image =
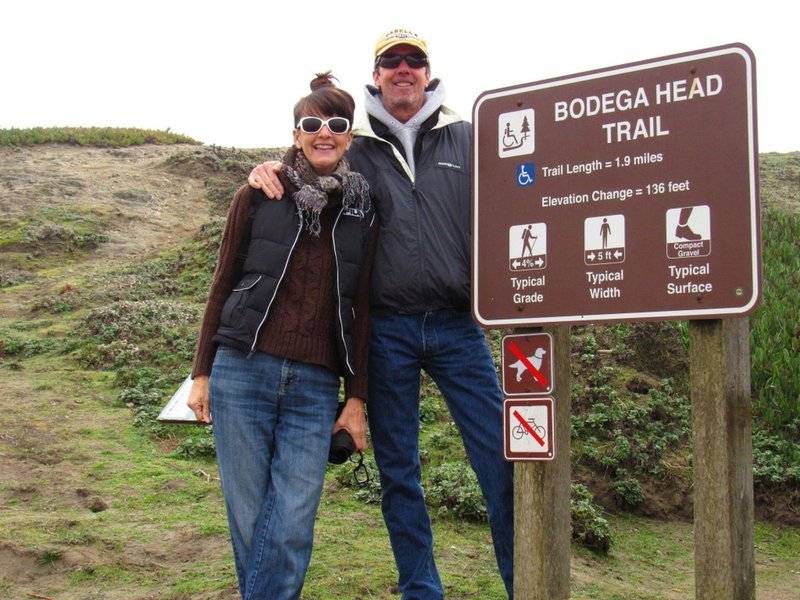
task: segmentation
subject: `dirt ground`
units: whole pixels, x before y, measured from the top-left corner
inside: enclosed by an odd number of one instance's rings
[[[114,226],[105,232],[110,238],[77,264],[50,269],[41,285],[55,290],[74,283],[77,279],[106,271],[114,265],[129,264],[189,237],[209,218],[202,180],[179,176],[167,170],[163,161],[174,154],[195,151],[192,146],[142,146],[118,149],[85,148],[50,144],[23,148],[0,148],[0,219],[17,217],[49,207],[77,208],[83,213],[111,219]],[[68,532],[83,532],[83,519],[62,516],[114,512],[89,467],[94,457],[109,452],[125,452],[119,441],[86,435],[86,423],[92,422],[92,431],[123,431],[130,426],[130,412],[97,410],[98,403],[111,401],[86,391],[81,375],[67,368],[61,373],[1,369],[0,378],[0,511],[37,520],[31,526]],[[199,560],[221,557],[229,550],[226,535],[198,537],[190,527],[172,527],[156,538],[112,550],[101,545],[73,543],[59,549],[58,560],[47,560],[47,546],[31,550],[0,534],[0,598],[50,598],[40,590],[58,589],[77,574],[117,565],[138,566],[144,574],[167,569],[186,569]],[[3,320],[29,313],[28,302],[42,291],[36,286],[22,294],[0,291],[0,316]],[[131,583],[101,594],[58,595],[58,598],[159,598],[159,594],[144,596]],[[234,589],[204,596],[217,599],[238,597]],[[59,379],[59,385],[41,386],[42,377]]]
[[[46,144],[37,146],[14,148],[0,147],[0,187],[3,197],[0,203],[0,217],[19,215],[35,207],[54,206],[87,208],[113,217],[117,225],[109,232],[110,240],[100,246],[90,259],[105,264],[110,260],[129,262],[138,255],[172,245],[192,234],[208,217],[203,180],[179,176],[167,170],[163,161],[177,154],[195,152],[195,147],[186,145],[170,146],[149,145],[126,148],[88,148],[65,145]]]
[[[34,549],[18,544],[12,539],[0,539],[0,584],[0,598],[90,598],[100,600],[153,599],[164,597],[156,592],[141,593],[142,586],[124,579],[116,589],[93,593],[87,584],[87,591],[50,596],[48,590],[64,589],[72,578],[121,567],[127,572],[138,571],[148,579],[155,573],[184,572],[198,562],[215,560],[228,554],[228,543],[226,535],[198,536],[194,528],[188,525],[160,528],[157,535],[149,535],[146,530],[155,527],[154,519],[120,512],[114,505],[120,493],[108,490],[92,469],[95,458],[106,453],[125,453],[124,442],[115,436],[86,437],[87,422],[94,431],[120,432],[129,427],[130,413],[125,410],[97,410],[98,403],[108,402],[99,395],[82,393],[80,378],[67,371],[60,373],[64,387],[41,390],[31,384],[41,373],[19,373],[3,382],[3,400],[2,432],[0,440],[0,479],[4,482],[0,493],[0,511],[9,511],[31,521],[30,527],[39,529],[50,539],[56,531],[61,543],[45,542]],[[81,543],[81,535],[104,539],[104,535],[94,529],[104,523],[111,529],[130,526],[133,519],[141,519],[141,537],[126,535],[122,547],[108,547],[106,543]],[[234,588],[221,592],[191,597],[219,600],[238,597]],[[57,552],[53,560],[48,560],[48,552]],[[171,485],[180,486],[178,478]]]

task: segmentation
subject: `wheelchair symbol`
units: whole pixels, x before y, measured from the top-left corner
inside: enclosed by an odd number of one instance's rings
[[[522,163],[517,166],[517,180],[518,186],[527,186],[535,184],[535,164],[531,162],[532,163]]]

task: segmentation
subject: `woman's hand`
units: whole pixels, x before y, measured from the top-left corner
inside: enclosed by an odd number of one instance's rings
[[[357,451],[365,451],[368,447],[366,435],[367,427],[364,406],[364,400],[356,397],[352,397],[347,400],[343,409],[335,424],[333,433],[341,429],[345,429],[349,432],[355,443]]]
[[[282,170],[283,164],[277,161],[267,161],[254,168],[248,178],[248,182],[250,186],[256,189],[261,189],[268,198],[273,199],[280,199],[284,193],[284,189],[277,175]]]
[[[209,376],[196,376],[193,380],[188,399],[187,404],[193,411],[198,420],[205,423],[211,423],[211,419],[208,390],[209,384]]]

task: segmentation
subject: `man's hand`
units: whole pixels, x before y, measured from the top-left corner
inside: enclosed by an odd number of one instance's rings
[[[283,164],[277,161],[268,161],[259,165],[252,170],[248,180],[249,185],[256,189],[261,189],[268,198],[273,199],[280,199],[284,193],[284,189],[277,175],[282,170]]]
[[[366,435],[367,430],[364,406],[364,400],[356,397],[351,397],[347,401],[334,427],[333,433],[341,429],[345,429],[349,432],[355,443],[357,451],[365,451],[368,447]]]

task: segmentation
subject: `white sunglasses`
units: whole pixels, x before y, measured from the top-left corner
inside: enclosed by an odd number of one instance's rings
[[[347,118],[341,117],[332,117],[326,120],[316,117],[308,116],[300,119],[296,127],[306,133],[312,134],[317,133],[321,130],[323,126],[327,126],[331,133],[340,135],[347,133],[350,129],[350,122]]]

